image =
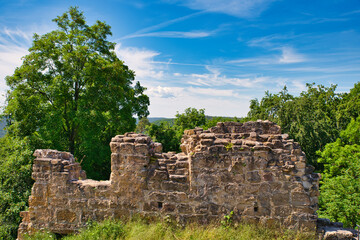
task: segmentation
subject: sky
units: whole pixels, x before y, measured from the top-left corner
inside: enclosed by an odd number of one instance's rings
[[[84,13],[88,24],[92,25],[97,20],[104,21],[111,26],[112,34],[108,39],[116,44],[115,50],[119,58],[135,72],[137,81],[147,88],[146,93],[150,98],[150,117],[174,117],[177,112],[182,113],[187,107],[204,108],[206,115],[214,116],[245,117],[248,111],[251,99],[261,99],[266,91],[277,94],[285,85],[291,94],[298,95],[306,89],[306,83],[328,86],[337,84],[337,92],[348,92],[360,79],[360,0],[354,0],[150,0],[104,0],[100,1],[84,0],[73,1],[31,0],[0,0],[0,102],[3,106],[7,89],[5,76],[13,74],[15,68],[22,63],[21,57],[27,54],[34,33],[43,34],[55,30],[57,26],[51,20],[65,12],[72,6],[78,6]]]

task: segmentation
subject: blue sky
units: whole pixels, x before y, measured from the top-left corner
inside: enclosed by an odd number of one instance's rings
[[[136,79],[145,87],[150,98],[150,117],[173,117],[177,111],[181,112],[188,107],[204,108],[207,115],[243,117],[247,114],[250,100],[254,98],[260,99],[266,90],[277,94],[286,84],[291,94],[297,95],[306,88],[306,83],[315,83],[327,86],[338,84],[338,92],[348,91],[360,78],[360,1],[356,0],[223,0],[141,0],[65,1],[16,0],[10,1],[0,0],[0,81],[1,95],[5,95],[6,87],[4,77],[13,73],[15,67],[21,65],[21,56],[25,55],[31,43],[33,33],[43,34],[57,28],[50,20],[66,11],[71,6],[78,6],[84,13],[90,25],[96,20],[104,21],[112,27],[111,41],[116,42],[116,53],[136,74]],[[4,103],[4,96],[0,96],[0,101]]]

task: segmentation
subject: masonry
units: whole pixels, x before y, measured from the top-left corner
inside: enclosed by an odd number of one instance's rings
[[[111,175],[109,181],[97,181],[89,179],[70,153],[53,150],[35,150],[32,177],[35,181],[29,201],[29,210],[20,214],[23,218],[18,230],[19,240],[26,233],[31,233],[38,230],[46,229],[54,233],[65,234],[76,232],[90,220],[100,221],[107,218],[126,218],[137,214],[148,217],[170,217],[181,223],[195,221],[204,224],[220,220],[225,215],[233,211],[234,221],[260,222],[266,224],[282,224],[291,228],[301,228],[315,231],[317,216],[319,188],[319,174],[313,172],[314,168],[306,164],[306,157],[299,144],[288,138],[288,134],[281,134],[281,128],[270,121],[260,121],[240,123],[230,122],[219,123],[208,130],[198,128],[185,131],[181,143],[182,153],[163,153],[161,144],[153,142],[150,137],[140,134],[128,133],[114,137],[111,141]]]

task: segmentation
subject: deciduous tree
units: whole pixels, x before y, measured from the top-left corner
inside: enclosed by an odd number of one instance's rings
[[[83,167],[90,177],[98,179],[108,178],[110,170],[110,151],[108,145],[112,136],[134,130],[136,125],[135,114],[140,118],[148,115],[149,98],[143,93],[144,89],[138,82],[134,83],[134,73],[117,56],[114,51],[115,43],[109,42],[106,38],[111,35],[110,26],[98,20],[94,25],[87,25],[84,15],[75,7],[70,7],[69,11],[53,20],[57,25],[58,29],[41,36],[35,34],[32,46],[29,50],[29,54],[24,57],[22,65],[16,69],[14,74],[6,78],[7,83],[10,88],[5,113],[11,120],[11,124],[8,128],[10,134],[20,137],[29,137],[33,139],[38,139],[40,143],[35,147],[46,148],[53,148],[71,152],[79,159],[83,159]]]

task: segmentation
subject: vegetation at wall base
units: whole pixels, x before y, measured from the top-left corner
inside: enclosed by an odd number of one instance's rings
[[[75,235],[64,236],[61,240],[91,240],[95,239],[102,240],[113,240],[117,239],[126,240],[177,240],[208,240],[212,239],[216,240],[220,239],[225,240],[271,240],[275,239],[288,240],[316,240],[315,233],[309,233],[291,230],[280,227],[267,227],[259,225],[249,224],[240,224],[229,227],[225,227],[218,224],[203,225],[195,224],[189,224],[184,226],[180,226],[170,222],[158,220],[149,222],[141,219],[134,219],[136,220],[126,221],[106,220],[100,223],[93,222],[85,229],[81,230],[79,234]],[[45,232],[40,232],[32,236],[28,236],[27,240],[44,240],[57,239],[56,235]]]

